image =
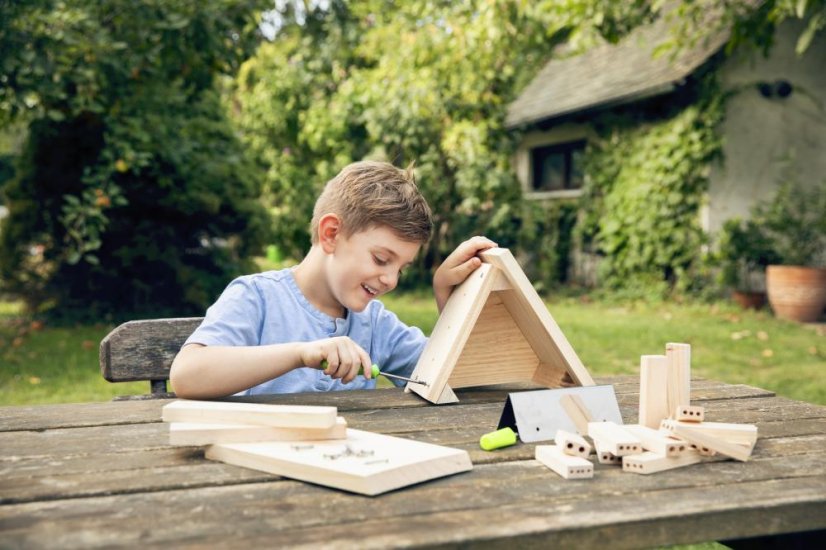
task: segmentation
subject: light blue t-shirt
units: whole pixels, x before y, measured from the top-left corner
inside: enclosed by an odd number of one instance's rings
[[[348,311],[346,318],[334,318],[315,308],[300,291],[290,268],[239,277],[231,282],[219,298],[207,311],[204,321],[183,344],[197,343],[208,346],[252,346],[314,340],[347,335],[364,349],[373,361],[385,372],[410,377],[427,340],[421,330],[404,324],[378,300],[372,300],[362,312]],[[349,385],[329,377],[320,370],[311,368],[297,368],[277,378],[258,385],[238,394],[243,395],[362,389],[375,388],[375,380],[357,376]],[[404,384],[400,381],[393,381],[400,386]]]

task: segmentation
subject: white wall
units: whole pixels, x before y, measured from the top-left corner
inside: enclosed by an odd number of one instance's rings
[[[713,168],[707,206],[702,215],[705,230],[716,232],[726,219],[734,216],[747,217],[754,202],[772,195],[783,178],[783,159],[792,156],[796,176],[803,183],[815,183],[826,179],[826,37],[823,32],[801,57],[793,51],[802,26],[796,22],[779,27],[775,45],[767,59],[758,52],[740,52],[725,62],[720,74],[725,89],[743,89],[729,101],[723,129],[725,164]],[[793,93],[785,99],[763,97],[755,86],[760,81],[772,83],[781,79],[793,84]]]

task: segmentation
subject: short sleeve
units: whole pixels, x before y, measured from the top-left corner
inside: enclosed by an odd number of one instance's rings
[[[232,281],[215,303],[207,310],[204,321],[200,325],[186,341],[184,345],[195,343],[204,345],[241,346],[252,346],[260,344],[261,332],[264,316],[264,305],[258,290],[252,281],[245,276]]]

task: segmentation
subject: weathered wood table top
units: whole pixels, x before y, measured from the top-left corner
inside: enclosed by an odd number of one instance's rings
[[[479,436],[496,428],[508,389],[458,390],[459,404],[436,407],[398,389],[278,396],[266,399],[275,403],[336,405],[351,427],[467,449],[474,464],[474,470],[374,497],[356,495],[204,459],[202,448],[168,446],[168,427],[160,421],[161,407],[170,401],[159,400],[0,408],[0,548],[88,548],[101,546],[234,547],[266,546],[347,547],[444,546],[643,547],[826,529],[826,407],[785,399],[758,388],[695,379],[692,383],[692,402],[705,407],[707,420],[757,424],[760,436],[750,462],[716,461],[650,475],[625,474],[619,467],[596,464],[594,479],[566,481],[533,459],[535,445],[522,443],[490,453],[478,449]],[[613,383],[625,422],[637,422],[638,379],[634,377],[598,378],[598,383]]]

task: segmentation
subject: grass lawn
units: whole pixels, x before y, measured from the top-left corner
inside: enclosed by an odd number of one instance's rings
[[[686,342],[692,344],[692,375],[729,382],[749,384],[772,390],[783,396],[826,405],[826,325],[800,325],[775,319],[768,311],[746,312],[724,304],[617,304],[569,298],[548,300],[549,309],[592,375],[637,374],[640,354],[663,354],[666,342]],[[113,326],[87,325],[67,329],[42,326],[22,317],[16,304],[0,301],[0,405],[20,404],[101,401],[118,395],[148,393],[148,382],[112,385],[101,378],[98,366],[98,344]],[[406,322],[420,327],[428,334],[436,321],[435,303],[426,293],[400,294],[385,297],[384,302]]]

